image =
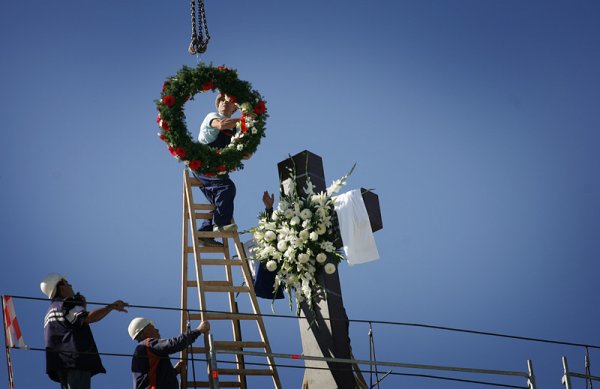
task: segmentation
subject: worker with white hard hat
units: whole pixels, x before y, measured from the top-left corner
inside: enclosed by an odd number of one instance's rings
[[[109,313],[114,310],[127,313],[125,307],[129,305],[120,299],[106,306],[90,311],[86,310],[86,300],[81,294],[75,293],[64,275],[53,273],[48,275],[42,280],[40,287],[43,293],[52,301],[45,317],[44,324],[46,355],[46,371],[50,379],[60,383],[62,389],[89,389],[91,385],[91,377],[97,373],[107,373],[101,362],[93,335],[89,324],[102,320]]]
[[[152,322],[144,318],[138,317],[132,320],[128,327],[128,332],[131,338],[138,343],[134,352],[132,361],[133,389],[148,389],[152,388],[165,389],[179,389],[177,377],[184,365],[183,361],[179,361],[174,368],[168,356],[183,350],[194,342],[200,334],[210,331],[210,324],[204,320],[196,329],[172,338],[161,339],[159,331]]]

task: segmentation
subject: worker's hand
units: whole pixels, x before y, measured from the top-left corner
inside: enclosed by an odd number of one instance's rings
[[[273,208],[274,200],[274,194],[269,194],[269,192],[268,191],[264,191],[262,199],[264,205],[266,209],[271,209]]]
[[[209,322],[205,321],[202,321],[200,325],[199,325],[197,329],[202,332],[206,333],[210,330],[210,326]]]
[[[186,363],[182,360],[179,361],[179,363],[178,361],[174,367],[175,372],[176,370],[176,374],[182,375],[182,370],[186,367]]]
[[[124,312],[127,313],[128,311],[124,308],[130,305],[129,304],[121,300],[118,300],[109,305],[113,310],[116,310],[120,312]]]

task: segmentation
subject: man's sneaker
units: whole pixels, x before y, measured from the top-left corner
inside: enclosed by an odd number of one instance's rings
[[[200,246],[207,247],[223,247],[223,244],[220,242],[218,242],[214,239],[210,238],[199,238],[199,242]]]
[[[225,232],[236,231],[237,229],[237,225],[235,224],[227,224],[229,225],[220,226],[214,225],[213,227],[213,231],[216,232]]]

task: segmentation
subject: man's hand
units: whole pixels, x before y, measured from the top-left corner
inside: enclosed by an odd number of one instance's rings
[[[210,326],[209,322],[206,321],[202,321],[200,325],[199,325],[197,329],[202,332],[205,333],[206,333],[210,330]]]
[[[121,300],[118,300],[109,305],[109,306],[111,309],[116,310],[120,312],[125,312],[125,313],[129,312],[124,308],[130,305],[129,304]]]
[[[269,192],[268,191],[264,191],[262,199],[264,205],[266,209],[271,209],[273,208],[274,200],[274,194],[269,194]]]

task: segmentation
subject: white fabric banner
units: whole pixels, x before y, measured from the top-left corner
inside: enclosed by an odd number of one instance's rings
[[[338,217],[341,237],[343,241],[344,245],[343,249],[349,264],[352,265],[369,262],[379,258],[378,252],[371,227],[367,211],[360,190],[356,189],[333,197],[335,207]]]

